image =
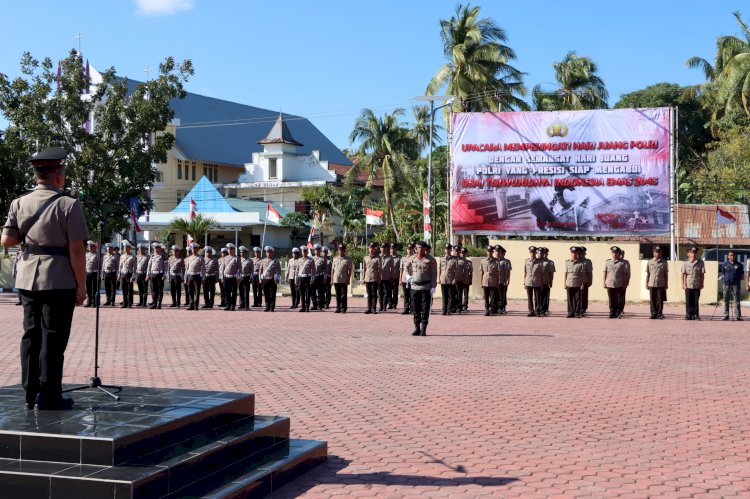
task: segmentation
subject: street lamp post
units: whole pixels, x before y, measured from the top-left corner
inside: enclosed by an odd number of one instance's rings
[[[433,129],[435,114],[438,110],[453,104],[455,97],[445,95],[443,96],[418,96],[413,98],[413,100],[420,101],[430,101],[430,123],[429,134],[428,157],[427,201],[428,209],[424,215],[424,225],[432,224],[432,161],[433,139]],[[430,234],[425,234],[425,241],[429,242],[434,231],[431,226]],[[435,107],[435,101],[445,101],[445,104]]]

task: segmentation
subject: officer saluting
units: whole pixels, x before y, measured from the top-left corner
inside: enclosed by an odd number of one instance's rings
[[[26,247],[18,268],[16,284],[22,301],[24,316],[23,324],[24,332],[21,342],[22,383],[26,393],[26,408],[49,409],[70,409],[75,401],[62,397],[62,379],[64,355],[68,340],[75,306],[83,304],[86,297],[85,280],[85,242],[89,236],[82,208],[78,201],[62,194],[61,190],[65,182],[64,160],[68,154],[61,148],[51,148],[40,152],[31,159],[36,187],[32,192],[12,201],[0,241],[4,249],[26,242]]]
[[[411,289],[411,293],[414,327],[413,336],[425,336],[429,320],[431,300],[437,284],[437,264],[434,258],[427,253],[427,243],[420,240],[417,244],[417,254],[407,262],[404,275]]]

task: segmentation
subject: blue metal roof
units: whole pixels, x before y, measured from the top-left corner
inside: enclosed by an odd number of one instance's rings
[[[218,191],[205,175],[203,176],[190,191],[172,211],[172,213],[190,213],[190,198],[194,200],[198,212],[225,213],[238,211],[233,208]]]
[[[266,137],[279,116],[278,112],[187,92],[185,99],[174,99],[171,104],[177,118],[181,121],[176,133],[177,146],[189,159],[194,160],[221,163],[241,166],[251,161],[253,152],[263,152],[263,145],[256,143]],[[320,159],[344,165],[351,165],[351,161],[322,133],[308,119],[290,114],[282,114],[284,121],[293,137],[304,145],[297,150],[301,153],[309,153],[314,150],[320,150]],[[131,91],[141,82],[128,79],[128,86]]]

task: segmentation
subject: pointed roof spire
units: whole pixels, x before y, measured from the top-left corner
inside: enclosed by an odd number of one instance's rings
[[[286,144],[298,146],[304,145],[294,140],[287,126],[284,121],[281,113],[280,113],[275,123],[266,138],[257,142],[259,144]]]

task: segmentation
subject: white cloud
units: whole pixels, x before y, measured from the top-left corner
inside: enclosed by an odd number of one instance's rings
[[[182,11],[187,11],[193,9],[195,6],[195,0],[135,0],[138,14],[146,16],[153,16],[170,15]]]

